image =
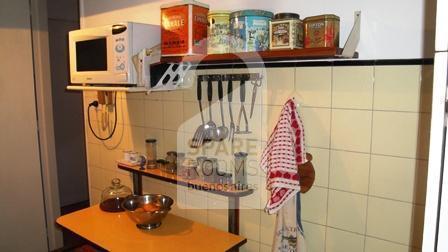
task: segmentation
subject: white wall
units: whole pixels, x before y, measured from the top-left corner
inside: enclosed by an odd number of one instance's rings
[[[232,10],[254,8],[269,10],[275,12],[297,12],[303,17],[328,13],[333,13],[341,17],[341,48],[345,42],[353,23],[353,11],[362,10],[361,40],[358,49],[361,59],[388,59],[433,57],[434,39],[435,0],[344,0],[334,1],[316,0],[312,1],[302,0],[285,0],[279,1],[257,0],[228,0],[224,1],[214,0],[202,0],[202,2],[209,4],[211,9],[227,9]],[[134,21],[155,24],[160,24],[160,11],[159,7],[161,3],[170,2],[174,0],[129,0],[125,1],[119,0],[81,0],[81,27],[88,27],[108,24],[121,21]]]

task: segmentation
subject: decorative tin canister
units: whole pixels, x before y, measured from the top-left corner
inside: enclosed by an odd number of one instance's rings
[[[286,49],[303,48],[303,23],[300,19],[300,15],[293,13],[278,13],[270,23],[270,50],[279,49]]]
[[[304,48],[327,47],[339,47],[339,25],[340,19],[337,15],[328,14],[324,15],[308,17],[304,19],[305,41]]]
[[[242,10],[230,14],[230,48],[231,52],[239,52],[262,51],[269,49],[269,22],[273,16],[272,12],[260,10]]]
[[[208,5],[197,2],[193,0],[185,0],[183,1],[161,5],[161,52],[162,56],[180,56],[198,54],[206,54],[207,24]]]
[[[208,27],[207,54],[220,54],[229,52],[229,46],[230,24],[229,18],[230,14],[230,11],[210,11],[208,14]]]

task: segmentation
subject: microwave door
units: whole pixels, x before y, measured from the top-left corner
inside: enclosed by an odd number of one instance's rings
[[[90,40],[79,41],[75,42],[76,52],[76,72],[101,71],[108,71],[107,46],[107,41],[106,37],[102,38],[98,38]]]

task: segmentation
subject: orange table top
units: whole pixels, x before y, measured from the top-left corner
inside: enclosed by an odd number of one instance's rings
[[[57,219],[57,223],[86,239],[109,251],[226,251],[240,246],[247,242],[245,238],[210,227],[172,214],[168,214],[159,228],[147,231],[138,229],[133,221],[129,218],[125,212],[117,213],[108,213],[101,210],[97,204],[88,208],[84,209],[62,216]]]

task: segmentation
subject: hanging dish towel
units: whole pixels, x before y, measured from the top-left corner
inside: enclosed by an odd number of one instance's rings
[[[263,152],[261,160],[261,167],[267,175],[266,188],[271,192],[265,210],[270,214],[277,213],[275,234],[273,247],[273,251],[291,251],[304,252],[306,248],[303,236],[303,231],[300,220],[300,185],[297,167],[307,162],[304,141],[304,131],[302,122],[297,112],[296,105],[294,99],[289,99],[283,107],[279,120],[272,133]]]

